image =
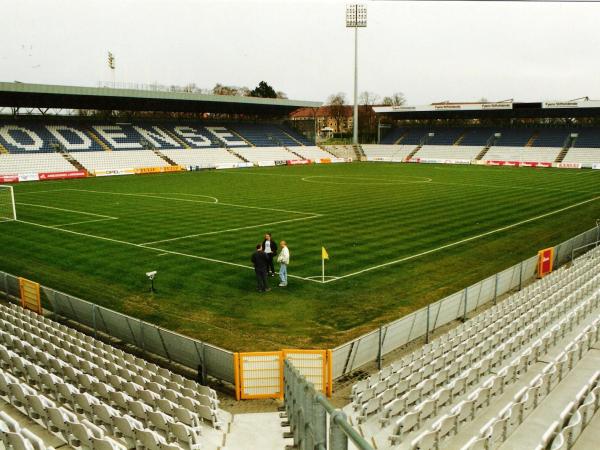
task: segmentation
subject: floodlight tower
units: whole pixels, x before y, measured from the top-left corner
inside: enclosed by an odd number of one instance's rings
[[[358,144],[358,90],[357,86],[358,70],[358,28],[363,28],[367,26],[367,10],[366,5],[356,4],[352,4],[346,6],[346,28],[354,28],[355,53],[354,58],[354,99],[353,122],[353,144]]]

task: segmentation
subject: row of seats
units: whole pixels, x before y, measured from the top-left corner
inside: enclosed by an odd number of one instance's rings
[[[570,331],[597,310],[600,299],[600,275],[597,270],[599,255],[597,250],[592,257],[579,262],[574,268],[560,270],[527,288],[450,333],[355,385],[352,391],[352,403],[346,410],[352,421],[358,424],[363,435],[377,443],[378,447],[383,448],[390,444],[404,448],[431,448],[449,437],[446,428],[453,423],[454,418],[445,418],[441,424],[437,422],[463,401],[467,401],[464,411],[460,409],[461,414],[489,407],[491,399],[518,381],[529,368],[561,342]],[[427,435],[421,440],[417,438],[422,434]],[[461,417],[461,425],[467,420]]]
[[[407,158],[410,153],[415,149],[415,145],[362,145],[363,151],[367,157],[374,158],[381,158],[401,160]]]
[[[108,152],[104,151],[96,152],[72,152],[71,156],[81,164],[84,168],[90,172],[112,170],[133,169],[147,167],[165,167],[171,165],[151,150],[130,150],[120,152],[114,151]]]
[[[70,445],[83,443],[76,448],[131,448],[136,446],[151,449],[199,448],[204,435],[214,433],[228,420],[227,415],[218,408],[219,403],[213,390],[68,328],[15,306],[0,306],[0,396],[30,418]],[[113,447],[103,447],[107,443]]]
[[[461,145],[482,147],[496,139],[496,145],[511,147],[523,147],[527,145],[533,147],[544,147],[563,148],[573,134],[578,134],[573,147],[592,148],[600,148],[600,128],[595,127],[583,128],[514,128],[492,127],[473,127],[469,128],[455,127],[412,127],[408,128],[391,128],[381,140],[380,144],[394,144],[417,145],[425,141],[430,145]]]
[[[243,162],[243,160],[224,148],[213,148],[209,149],[179,149],[161,150],[161,152],[176,164],[185,167],[201,168],[208,167],[213,167],[219,164],[234,164]]]
[[[61,172],[78,170],[59,153],[49,153],[40,158],[40,155],[18,154],[0,154],[0,175],[35,173],[52,172]]]
[[[293,152],[299,155],[305,160],[316,160],[330,158],[334,155],[324,150],[319,147],[313,146],[305,146],[303,147],[294,147]]]
[[[413,158],[418,158],[466,160],[474,160],[482,149],[478,147],[458,145],[423,145],[414,156]]]
[[[283,147],[252,147],[250,148],[236,148],[235,151],[242,157],[248,161],[255,163],[258,163],[266,161],[285,161],[299,159],[295,154]]]
[[[542,443],[535,450],[544,450],[548,448],[551,450],[561,450],[570,448],[590,422],[594,415],[600,408],[600,372],[595,372],[578,393],[574,400],[568,404],[560,414],[559,420],[555,421],[544,435]]]
[[[484,160],[496,160],[511,161],[534,162],[544,162],[551,163],[555,162],[562,149],[560,148],[523,147],[507,146],[499,146],[493,145],[482,159]],[[600,149],[598,152],[600,157]]]
[[[544,295],[551,300],[562,297],[565,291],[588,281],[592,274],[586,273],[577,276],[574,272],[561,276],[564,269],[560,269],[542,280],[525,288],[507,300],[495,306],[473,319],[463,324],[407,356],[366,379],[355,384],[352,388],[351,396],[355,411],[369,399],[389,388],[394,388],[401,396],[407,389],[399,390],[395,383],[397,373],[401,379],[405,380],[415,373],[422,372],[429,375],[440,371],[448,365],[454,363],[454,353],[461,355],[466,353],[500,331],[513,332],[515,321],[520,318],[534,317],[540,309],[539,302]],[[580,289],[578,296],[583,295]],[[364,393],[371,389],[370,393]]]
[[[46,124],[32,121],[0,121],[0,145],[11,153],[50,153],[55,151],[57,145],[68,151],[100,151],[105,149],[120,150],[132,150],[148,148],[168,149],[186,147],[194,148],[250,146],[294,146],[313,145],[306,138],[289,127],[277,124],[257,124],[235,123],[216,124],[189,122],[179,123],[175,122],[153,123],[142,122],[109,124],[103,123],[91,123],[87,124],[77,123]]]
[[[489,448],[495,448],[507,439],[511,434],[544,399],[566,376],[583,356],[598,340],[598,326],[600,326],[600,319],[597,319],[594,324],[587,327],[551,362],[546,365],[541,373],[537,374],[533,379],[514,396],[513,400],[503,407],[498,416],[490,420],[481,430],[479,436],[473,437],[463,449],[470,450]],[[581,392],[582,400],[586,397],[589,391],[596,387],[600,374],[597,370],[585,384]]]

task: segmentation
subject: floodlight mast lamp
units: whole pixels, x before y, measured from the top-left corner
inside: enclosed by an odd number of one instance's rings
[[[355,45],[354,58],[354,98],[353,121],[353,144],[358,144],[358,89],[357,85],[358,71],[358,28],[365,28],[367,25],[367,10],[366,5],[356,4],[352,4],[346,6],[346,28],[354,28],[354,41]]]

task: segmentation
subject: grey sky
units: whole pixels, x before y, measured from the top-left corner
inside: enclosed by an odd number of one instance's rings
[[[116,55],[116,81],[183,85],[189,82],[209,88],[217,82],[254,87],[262,78],[294,99],[323,100],[331,93],[342,91],[351,99],[353,72],[353,31],[345,28],[345,1],[284,0],[274,1],[242,0],[0,0],[0,80],[59,84],[96,85],[98,81],[110,81],[106,58],[109,49]],[[586,95],[600,100],[600,3],[368,2],[368,28],[359,30],[359,90],[370,90],[382,96],[397,91],[404,92],[409,103],[418,104],[441,100],[475,100],[483,96],[491,100],[514,98],[518,100],[569,99]]]

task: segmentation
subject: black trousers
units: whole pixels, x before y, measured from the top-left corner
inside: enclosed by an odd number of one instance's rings
[[[257,289],[260,291],[265,291],[267,288],[267,272],[268,271],[264,270],[255,269],[255,271],[257,282]]]
[[[267,258],[268,262],[268,271],[271,273],[275,273],[274,262],[273,263],[274,256],[273,258],[273,253],[266,253]]]

